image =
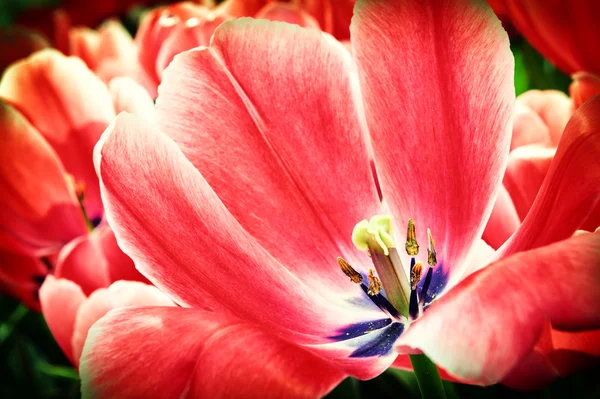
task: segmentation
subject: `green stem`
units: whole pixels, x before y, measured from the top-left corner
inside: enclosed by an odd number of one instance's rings
[[[0,326],[0,345],[4,343],[7,338],[11,336],[15,328],[18,324],[29,312],[27,308],[23,305],[19,304],[4,324]]]
[[[445,399],[446,395],[439,372],[436,365],[424,355],[420,354],[421,355],[409,355],[422,397],[424,399],[434,398]]]
[[[74,368],[70,367],[61,366],[53,365],[47,363],[41,360],[38,364],[38,368],[42,373],[56,377],[60,377],[73,380],[80,380],[77,372]]]

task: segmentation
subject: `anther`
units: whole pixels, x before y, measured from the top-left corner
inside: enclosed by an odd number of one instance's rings
[[[422,268],[422,263],[418,262],[419,263],[416,263],[412,269],[410,278],[411,290],[416,290],[417,286],[417,285],[421,279],[423,267]]]
[[[362,283],[363,279],[362,275],[349,265],[343,258],[339,257],[338,256],[337,260],[340,267],[346,276],[348,276],[352,282],[358,284]]]
[[[410,219],[408,220],[407,235],[405,247],[407,254],[411,256],[416,256],[419,251],[419,246],[416,239],[415,226],[414,220]]]
[[[437,264],[437,259],[436,252],[434,246],[434,241],[430,230],[428,227],[427,231],[428,235],[428,264],[433,267]]]
[[[368,278],[369,285],[368,288],[368,295],[374,296],[378,294],[381,290],[382,287],[381,282],[377,276],[375,276],[373,269],[369,269]]]

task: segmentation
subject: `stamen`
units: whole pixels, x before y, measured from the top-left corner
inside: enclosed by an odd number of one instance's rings
[[[416,256],[419,251],[419,246],[416,239],[415,224],[413,220],[409,218],[408,222],[407,233],[407,237],[405,247],[407,254],[411,256]]]
[[[428,263],[430,266],[428,270],[420,293],[419,302],[423,305],[425,301],[430,284],[432,279],[433,269],[437,264],[437,259],[436,252],[434,246],[434,240],[431,233],[430,228],[427,229],[428,235]]]
[[[427,231],[428,235],[428,264],[431,266],[435,266],[437,263],[437,257],[436,252],[434,246],[434,241],[430,230],[428,227]]]
[[[421,279],[423,267],[422,268],[422,263],[418,262],[419,263],[416,263],[412,269],[411,274],[410,282],[411,286],[411,290],[416,290],[417,286],[417,285]]]
[[[362,275],[349,265],[343,258],[339,257],[337,259],[340,266],[343,272],[349,277],[351,281],[357,284],[358,284],[362,283],[363,279]]]
[[[369,269],[368,280],[369,284],[368,289],[368,295],[373,296],[378,295],[381,290],[382,286],[381,282],[377,276],[375,276],[373,269]]]
[[[94,231],[94,225],[90,219],[86,211],[84,206],[85,194],[85,184],[82,182],[77,182],[71,174],[67,175],[67,179],[73,188],[75,192],[84,221],[89,232]]]

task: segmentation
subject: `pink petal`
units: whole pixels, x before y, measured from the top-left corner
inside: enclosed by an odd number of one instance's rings
[[[159,52],[164,42],[181,23],[185,23],[188,19],[202,15],[206,12],[205,8],[189,2],[181,2],[170,6],[156,9],[146,14],[142,20],[135,38],[135,41],[139,49],[139,61],[143,69],[147,75],[153,82],[155,87],[161,82],[156,72],[156,65]]]
[[[118,281],[107,288],[103,288],[93,292],[82,304],[77,312],[73,335],[71,340],[73,352],[73,356],[76,361],[75,366],[79,365],[79,360],[89,331],[93,324],[100,319],[112,309],[135,306],[175,306],[171,300],[154,287],[137,282],[125,281]]]
[[[68,54],[82,59],[89,69],[94,70],[98,67],[99,57],[98,51],[100,43],[100,36],[98,32],[92,29],[85,27],[77,27],[69,30],[68,34],[69,50]]]
[[[57,278],[70,280],[76,283],[81,289],[85,295],[89,295],[95,290],[102,287],[106,287],[109,283],[106,262],[100,251],[94,245],[91,234],[87,234],[79,237],[72,241],[64,247],[59,254],[58,260],[54,274]]]
[[[48,276],[45,281],[40,290],[40,299],[43,314],[49,328],[57,342],[69,360],[75,365],[77,360],[73,355],[73,349],[71,343],[74,330],[76,313],[78,309],[85,300],[85,296],[78,285],[66,279],[57,279],[52,276]]]
[[[115,20],[109,20],[102,25],[98,30],[100,36],[100,40],[98,48],[98,57],[100,64],[103,60],[110,59],[121,59],[133,62],[136,60],[137,54],[137,48],[131,36],[123,26],[122,24]]]
[[[112,282],[119,280],[134,280],[144,282],[148,281],[136,271],[133,261],[121,251],[116,242],[113,232],[107,224],[103,224],[90,234],[79,237],[63,248],[59,255],[55,273],[57,277],[72,280],[80,286],[85,294],[89,295],[98,288],[106,287]]]
[[[365,316],[355,305],[352,313],[337,305],[345,298],[333,294],[323,281],[321,291],[317,292],[304,284],[304,276],[298,277],[270,256],[234,219],[198,172],[172,141],[153,126],[134,116],[122,113],[106,132],[96,149],[95,162],[101,180],[108,220],[122,249],[133,259],[137,267],[149,280],[183,306],[206,308],[239,315],[245,319],[268,325],[276,331],[290,330],[298,333],[293,339],[303,340],[303,334],[316,335],[316,341],[321,342],[339,326],[359,321]]]
[[[517,229],[521,222],[510,195],[504,186],[502,186],[487,224],[482,237],[485,241],[495,249],[499,248]]]
[[[146,89],[132,79],[127,77],[118,77],[111,80],[109,84],[109,89],[113,102],[116,114],[125,111],[139,116],[151,121],[155,121],[155,112],[154,103]]]
[[[553,161],[556,152],[555,148],[544,147],[537,145],[528,145],[517,148],[510,153],[506,172],[503,179],[503,183],[511,198],[517,214],[520,219],[525,219],[531,208],[536,198]]]
[[[177,54],[199,46],[208,46],[215,29],[223,22],[231,18],[226,15],[220,15],[206,11],[206,14],[200,14],[185,21],[180,23],[165,40],[157,56],[156,63],[156,72],[161,79],[165,70]]]
[[[569,93],[573,100],[574,107],[577,108],[581,106],[585,102],[595,96],[600,94],[600,77],[592,73],[580,72],[573,75],[573,81],[569,88]]]
[[[226,0],[220,4],[215,10],[216,13],[221,14],[229,15],[234,18],[245,17],[250,17],[255,15],[269,0]]]
[[[274,2],[272,2],[267,4],[255,14],[254,18],[259,19],[267,19],[273,21],[280,21],[298,25],[307,28],[320,29],[319,22],[309,14],[301,9],[299,5],[293,4]]]
[[[139,308],[113,310],[93,326],[83,352],[81,367],[83,398],[99,397],[124,398],[131,399],[153,397],[176,398],[196,398],[200,397],[223,398],[239,397],[258,398],[310,398],[321,397],[341,381],[344,375],[313,355],[258,328],[218,314],[190,309],[145,307]]]
[[[58,250],[62,245],[86,231],[84,221],[74,192],[66,178],[66,173],[56,154],[35,128],[18,112],[11,106],[0,100],[0,124],[2,131],[2,142],[0,146],[0,186],[2,193],[0,197],[0,247],[13,252],[22,252],[30,255],[41,256]]]
[[[523,111],[516,113],[513,131],[513,137],[511,145],[511,149],[528,144],[547,144],[551,146],[557,146],[563,133],[564,129],[574,112],[573,101],[563,93],[559,91],[551,90],[542,91],[538,90],[530,90],[519,96],[516,101],[518,111],[520,109],[529,110],[530,116],[523,116]],[[549,135],[544,138],[535,139],[535,136],[542,133]],[[535,116],[539,116],[539,120],[535,120]],[[522,117],[526,121],[519,121]]]
[[[553,380],[560,375],[546,355],[538,350],[533,350],[513,368],[510,372],[502,381],[503,384],[513,389],[522,390],[535,390],[544,388]]]
[[[468,277],[433,304],[421,319],[412,325],[398,341],[399,348],[406,346],[420,349],[437,364],[456,377],[481,384],[492,384],[504,378],[510,370],[530,353],[538,340],[547,320],[556,328],[572,330],[586,330],[600,327],[600,292],[597,288],[597,282],[600,277],[599,261],[600,233],[590,233],[537,249],[514,255],[499,261]],[[444,331],[444,340],[439,339],[439,331]]]
[[[216,31],[210,48],[192,51],[178,56],[166,71],[157,102],[157,118],[162,131],[174,138],[186,156],[202,174],[238,222],[272,255],[313,288],[342,292],[351,288],[334,263],[337,256],[347,256],[351,264],[357,253],[351,242],[352,230],[356,223],[379,212],[379,202],[369,163],[368,153],[351,82],[352,70],[348,54],[341,44],[318,33],[287,24],[243,19],[222,24]]]
[[[587,102],[576,111],[566,127],[553,161],[529,213],[518,230],[500,249],[497,255],[499,257],[525,250],[542,246],[571,236],[586,220],[600,201],[600,165],[598,161],[600,154],[600,96]],[[505,183],[510,192],[510,187]]]
[[[86,209],[91,219],[101,216],[102,205],[99,195],[98,181],[93,169],[92,158],[93,147],[108,123],[115,115],[107,88],[79,59],[72,57],[65,57],[55,50],[44,50],[16,64],[7,70],[0,84],[0,95],[16,105],[48,141],[59,155],[67,171],[74,176],[76,180],[85,183]]]
[[[513,60],[506,33],[490,9],[482,2],[449,1],[443,8],[435,0],[414,2],[358,2],[351,27],[353,52],[359,67],[359,74],[377,170],[383,194],[402,231],[408,218],[413,218],[417,226],[417,239],[422,245],[427,242],[426,228],[430,228],[436,240],[436,250],[446,269],[460,267],[473,242],[480,237],[491,212],[505,167],[510,140],[512,108],[514,103]]]

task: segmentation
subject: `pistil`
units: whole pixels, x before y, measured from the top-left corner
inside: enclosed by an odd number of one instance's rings
[[[357,248],[368,251],[373,264],[379,278],[380,284],[383,288],[387,300],[404,316],[408,316],[409,305],[410,289],[409,282],[403,267],[392,236],[391,215],[376,215],[368,221],[364,220],[360,222],[355,226],[352,237],[354,243]]]

